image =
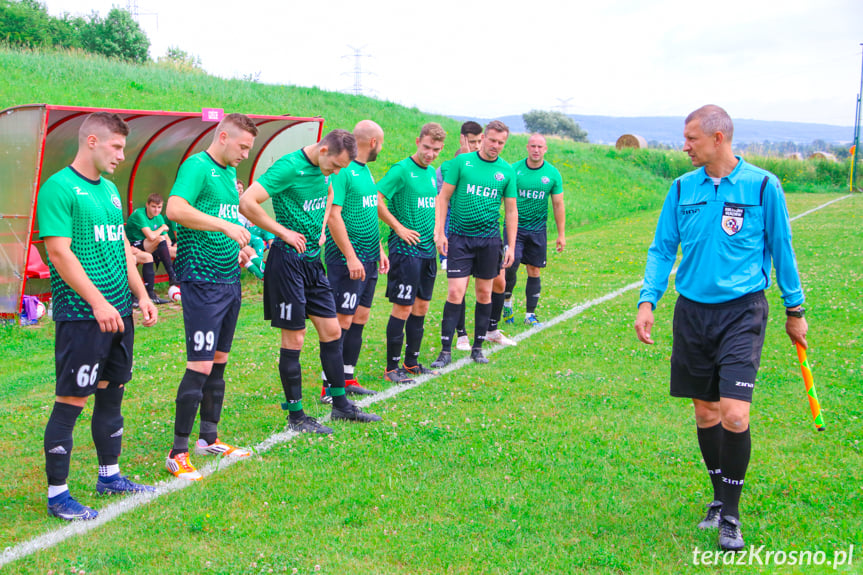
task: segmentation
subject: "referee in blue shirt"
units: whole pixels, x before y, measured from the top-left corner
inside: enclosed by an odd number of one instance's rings
[[[705,105],[685,118],[684,149],[697,169],[675,180],[666,198],[648,254],[643,288],[640,293],[635,328],[639,341],[652,345],[653,310],[665,291],[680,245],[682,253],[675,286],[679,294],[674,313],[670,384],[670,395],[693,399],[698,441],[715,493],[700,529],[719,527],[719,546],[724,550],[739,550],[745,547],[740,528],[738,505],[751,452],[749,413],[767,323],[768,305],[763,291],[770,285],[771,262],[776,266],[776,277],[787,313],[786,330],[792,341],[806,346],[807,323],[804,317],[804,299],[791,240],[791,229],[783,192],[776,176],[744,161],[732,152],[733,123],[726,111],[716,105]]]

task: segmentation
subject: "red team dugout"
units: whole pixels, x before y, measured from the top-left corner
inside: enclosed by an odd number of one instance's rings
[[[40,239],[36,210],[40,186],[50,176],[71,163],[76,153],[78,130],[85,117],[93,111],[117,112],[129,124],[130,130],[125,149],[125,158],[111,178],[125,200],[124,217],[137,207],[143,206],[149,193],[159,193],[167,198],[181,164],[186,158],[207,148],[212,132],[224,113],[218,109],[205,109],[201,112],[178,112],[130,110],[30,104],[5,109],[0,114],[0,317],[12,318],[20,312],[23,295],[37,295],[46,300],[50,294],[50,282],[47,278],[44,248]],[[248,159],[237,168],[237,176],[249,184],[283,155],[320,140],[324,118],[250,115],[260,132]]]

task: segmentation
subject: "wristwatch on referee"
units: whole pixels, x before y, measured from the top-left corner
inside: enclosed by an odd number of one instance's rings
[[[801,306],[797,306],[797,309],[786,308],[786,315],[789,317],[804,318],[806,309]]]

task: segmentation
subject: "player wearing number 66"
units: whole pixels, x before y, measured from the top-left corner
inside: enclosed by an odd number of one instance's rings
[[[189,437],[200,408],[200,434],[195,446],[195,454],[245,458],[251,453],[220,441],[217,429],[225,394],[224,374],[241,305],[239,251],[250,241],[250,233],[238,220],[239,202],[236,187],[236,166],[248,157],[258,131],[254,122],[243,114],[227,114],[216,127],[213,139],[207,150],[191,156],[181,165],[167,204],[168,217],[178,224],[177,274],[181,284],[187,360],[186,369],[177,390],[173,446],[166,461],[167,470],[178,478],[200,481],[201,476],[189,459]]]
[[[48,252],[56,326],[55,354],[56,366],[56,399],[44,434],[49,514],[67,520],[95,519],[99,513],[73,499],[66,485],[71,459],[74,425],[90,395],[94,396],[91,429],[99,463],[96,491],[101,494],[153,491],[152,487],[134,483],[120,474],[118,462],[123,432],[122,401],[126,385],[131,379],[134,332],[130,288],[138,298],[144,326],[152,326],[157,321],[157,313],[138,274],[129,244],[124,233],[122,205],[116,186],[101,175],[112,173],[123,158],[128,126],[118,115],[101,112],[86,117],[79,130],[77,154],[71,165],[52,176],[41,187],[37,213],[41,234]]]

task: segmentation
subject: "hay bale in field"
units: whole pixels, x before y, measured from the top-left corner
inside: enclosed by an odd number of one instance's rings
[[[820,151],[816,151],[809,155],[810,160],[814,159],[819,160],[824,160],[833,162],[837,162],[838,160],[834,154],[828,152]]]
[[[644,137],[632,134],[624,134],[618,138],[615,145],[616,149],[630,148],[643,149],[647,149],[648,147],[647,142]]]
[[[804,158],[802,153],[798,152],[794,152],[786,155],[787,160],[788,159],[795,160],[803,160]]]

